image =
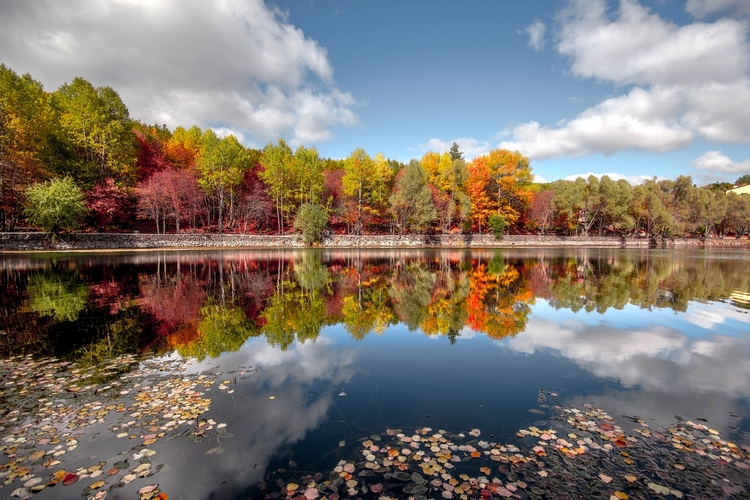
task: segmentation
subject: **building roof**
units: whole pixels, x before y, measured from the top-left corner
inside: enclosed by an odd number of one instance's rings
[[[726,191],[726,194],[732,193],[739,194],[750,194],[750,185],[747,185],[739,187]]]

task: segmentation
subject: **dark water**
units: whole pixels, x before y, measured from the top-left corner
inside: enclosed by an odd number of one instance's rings
[[[743,251],[551,250],[486,251],[174,252],[169,253],[10,255],[0,256],[0,464],[0,496],[131,498],[283,498],[297,494],[279,487],[291,482],[319,485],[342,460],[363,467],[362,441],[373,435],[387,442],[389,429],[401,429],[408,437],[420,428],[455,436],[477,429],[489,443],[523,443],[516,433],[524,428],[560,426],[560,408],[584,408],[585,402],[608,413],[626,432],[644,422],[652,429],[670,429],[689,421],[705,426],[739,447],[750,444],[750,255]],[[715,474],[729,478],[715,488],[729,496],[747,494],[743,451]],[[630,498],[648,497],[647,482],[666,479],[645,457],[642,483],[604,483],[599,490],[605,497],[628,486]],[[502,463],[490,463],[503,483],[516,481]],[[519,498],[552,497],[543,489],[514,491]],[[437,485],[415,497],[448,498]],[[454,470],[477,476],[469,456]],[[389,496],[407,495],[390,487]]]

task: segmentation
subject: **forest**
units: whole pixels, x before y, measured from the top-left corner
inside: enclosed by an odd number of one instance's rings
[[[529,159],[516,151],[497,149],[467,161],[455,142],[449,151],[430,152],[405,164],[359,148],[343,159],[321,158],[314,146],[293,148],[282,139],[258,149],[247,148],[233,135],[219,136],[214,130],[179,126],[172,131],[164,125],[148,125],[133,118],[117,92],[109,87],[96,87],[80,76],[49,93],[29,73],[21,76],[0,63],[0,231],[36,230],[53,231],[230,232],[234,233],[299,234],[310,244],[328,234],[461,233],[528,234],[603,235],[607,234],[672,237],[744,236],[750,229],[750,195],[725,194],[733,185],[724,182],[698,187],[688,175],[672,180],[653,179],[637,185],[603,176],[535,183]],[[737,178],[736,185],[750,184],[750,173]]]

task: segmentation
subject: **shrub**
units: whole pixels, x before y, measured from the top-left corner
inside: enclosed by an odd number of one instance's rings
[[[310,203],[305,203],[300,206],[294,221],[294,227],[301,232],[303,241],[307,244],[312,244],[316,242],[322,241],[322,233],[329,221],[329,216],[327,211],[322,205]]]
[[[33,185],[26,191],[27,201],[24,213],[30,223],[41,227],[46,231],[57,234],[61,231],[70,230],[76,228],[86,213],[86,206],[83,193],[68,176]]]
[[[491,216],[488,222],[489,226],[497,240],[502,239],[507,223],[506,219],[500,214],[496,214]]]

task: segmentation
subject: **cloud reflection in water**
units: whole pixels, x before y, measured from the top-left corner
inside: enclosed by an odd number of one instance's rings
[[[294,344],[284,351],[268,346],[263,339],[251,339],[237,352],[224,355],[218,360],[210,360],[195,368],[199,371],[220,364],[223,374],[219,379],[231,379],[235,375],[227,372],[253,366],[258,369],[247,380],[238,380],[232,395],[220,394],[218,387],[213,387],[207,395],[213,399],[211,415],[218,422],[226,422],[234,438],[217,441],[213,437],[195,445],[181,441],[170,460],[174,472],[160,476],[162,490],[177,498],[230,498],[238,495],[262,478],[270,461],[287,447],[304,438],[307,432],[315,429],[326,419],[337,393],[353,376],[356,354],[353,350],[330,350],[330,341],[322,335],[314,343]],[[222,445],[223,454],[204,455],[208,450]]]

